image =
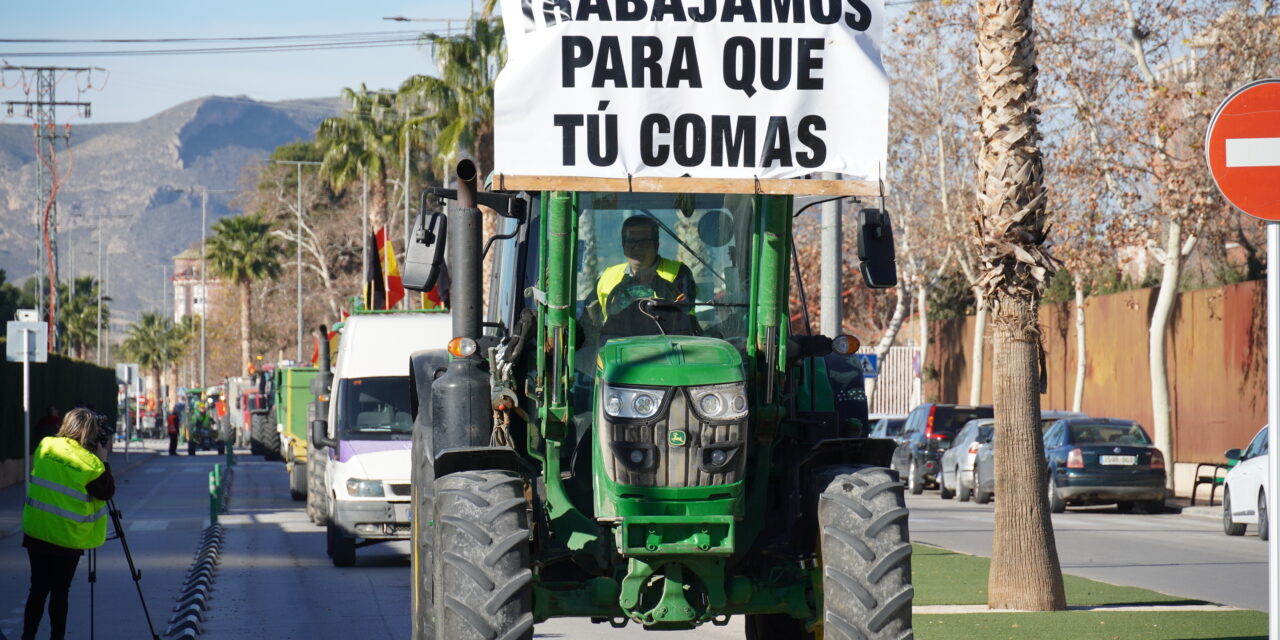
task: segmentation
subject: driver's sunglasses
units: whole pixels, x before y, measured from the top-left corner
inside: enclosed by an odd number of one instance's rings
[[[656,244],[658,240],[656,236],[647,236],[643,237],[633,236],[624,236],[622,239],[624,245]]]

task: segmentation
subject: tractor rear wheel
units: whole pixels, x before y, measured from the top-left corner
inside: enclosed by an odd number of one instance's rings
[[[307,499],[307,490],[308,478],[306,466],[304,463],[293,462],[291,466],[290,471],[290,497],[295,501],[301,501]]]
[[[451,640],[532,639],[533,631],[528,506],[520,476],[511,471],[486,470],[451,474],[435,481],[434,548],[440,551],[435,574],[435,632],[437,637]]]
[[[903,486],[896,475],[886,469],[875,467],[848,467],[845,471],[831,478],[820,495],[818,503],[819,540],[823,573],[823,638],[829,640],[897,640],[911,635],[911,609],[913,594],[911,579],[911,550]]]
[[[261,455],[268,461],[281,461],[279,437],[267,414],[253,413],[251,419],[251,431],[253,444]]]

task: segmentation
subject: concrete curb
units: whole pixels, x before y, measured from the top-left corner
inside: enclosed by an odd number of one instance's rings
[[[172,639],[185,638],[198,638],[203,629],[203,623],[207,617],[210,595],[223,544],[225,530],[221,524],[214,524],[203,530],[195,557],[178,596],[164,637]]]
[[[1181,515],[1199,518],[1204,518],[1208,519],[1221,520],[1223,516],[1222,508],[1219,504],[1218,506],[1207,506],[1185,507],[1181,510]]]

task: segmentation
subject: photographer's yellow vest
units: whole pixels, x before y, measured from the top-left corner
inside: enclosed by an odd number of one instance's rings
[[[67,437],[45,437],[40,443],[35,453],[28,497],[24,506],[22,521],[23,531],[32,537],[67,548],[86,549],[98,547],[105,542],[107,507],[105,502],[92,497],[85,492],[87,484],[102,475],[106,467],[99,458]]]

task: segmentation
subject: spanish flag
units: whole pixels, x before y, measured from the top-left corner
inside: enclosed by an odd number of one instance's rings
[[[393,249],[387,237],[386,226],[379,228],[375,236],[376,243],[383,274],[385,274],[385,304],[384,309],[393,309],[405,296],[405,291]]]

